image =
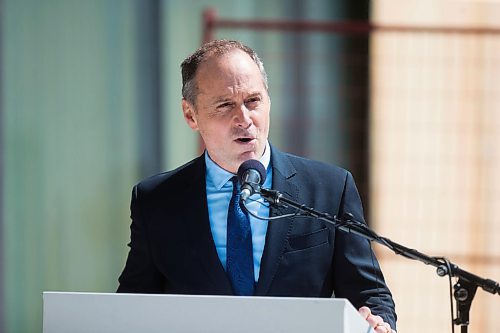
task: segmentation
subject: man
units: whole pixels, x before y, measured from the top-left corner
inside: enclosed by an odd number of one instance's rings
[[[391,328],[395,329],[396,318],[393,301],[368,241],[358,236],[338,231],[321,221],[310,218],[294,218],[265,222],[244,214],[237,204],[238,186],[232,180],[241,163],[249,159],[258,159],[266,166],[267,178],[264,186],[278,190],[292,199],[333,215],[349,212],[358,220],[363,220],[362,206],[352,176],[341,168],[283,153],[268,143],[270,107],[266,74],[262,63],[254,51],[238,42],[219,40],[205,44],[182,63],[183,89],[182,110],[187,124],[201,135],[206,147],[206,153],[175,170],[151,177],[136,185],[133,191],[131,209],[132,218],[130,251],[125,268],[120,278],[118,292],[317,297],[342,297],[350,300],[378,333],[390,332]],[[255,214],[268,217],[285,214],[290,211],[263,205],[261,200],[249,203],[249,210]]]

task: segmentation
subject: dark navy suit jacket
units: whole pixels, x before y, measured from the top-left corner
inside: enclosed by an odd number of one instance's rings
[[[140,182],[133,190],[131,208],[132,217],[130,250],[125,268],[119,279],[118,292],[227,295],[233,294],[230,282],[218,257],[210,228],[206,196],[204,155],[174,170],[157,175]],[[327,297],[347,298],[356,308],[366,305],[371,308],[372,312],[381,316],[395,329],[396,317],[393,300],[368,241],[358,236],[337,230],[324,222],[313,218],[297,217],[269,222],[261,264],[260,274],[255,292],[256,296]],[[273,171],[273,189],[278,190],[294,200],[335,216],[349,211],[359,222],[364,220],[360,198],[351,174],[344,169],[324,163],[310,160],[284,153],[272,147],[271,160]],[[271,208],[270,215],[274,216],[295,211],[292,209]]]

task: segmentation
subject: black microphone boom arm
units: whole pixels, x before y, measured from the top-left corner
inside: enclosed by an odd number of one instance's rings
[[[500,295],[500,286],[498,282],[480,277],[465,270],[443,258],[429,256],[414,249],[409,248],[395,242],[387,238],[379,236],[364,223],[355,220],[351,213],[347,213],[340,217],[317,211],[313,208],[307,206],[294,201],[284,196],[279,191],[267,189],[261,187],[260,192],[261,196],[273,205],[282,206],[289,206],[295,208],[302,213],[301,216],[311,216],[327,222],[340,230],[358,235],[387,247],[397,254],[407,258],[420,261],[427,265],[433,266],[437,268],[436,272],[441,277],[447,275],[458,278],[458,282],[454,286],[455,291],[454,296],[457,302],[457,317],[453,321],[455,325],[461,325],[462,332],[466,332],[469,321],[469,312],[471,304],[477,288],[480,287],[487,292]]]

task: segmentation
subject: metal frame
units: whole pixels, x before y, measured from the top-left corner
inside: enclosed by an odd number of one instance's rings
[[[389,25],[378,24],[366,21],[344,21],[334,22],[326,21],[322,22],[306,20],[297,21],[287,20],[235,20],[218,18],[215,8],[207,8],[203,14],[203,41],[205,42],[213,39],[215,29],[222,29],[226,28],[235,29],[268,30],[291,31],[308,31],[350,34],[366,34],[377,31],[407,33],[432,33],[455,34],[500,34],[500,28],[476,27],[442,26],[425,26],[421,25],[417,26]]]

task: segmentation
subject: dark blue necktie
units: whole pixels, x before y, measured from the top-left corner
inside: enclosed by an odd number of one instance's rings
[[[240,198],[240,194],[238,190],[238,183],[236,176],[231,179],[233,186],[232,198],[229,205],[227,223],[227,259],[226,263],[227,273],[232,284],[235,295],[246,296],[250,296],[254,294],[254,274],[253,257],[252,236],[250,222],[246,211],[243,211],[239,204]]]

